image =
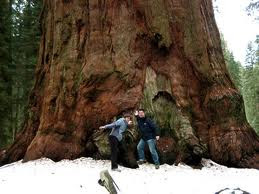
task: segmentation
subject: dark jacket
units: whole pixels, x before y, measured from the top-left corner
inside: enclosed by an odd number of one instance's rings
[[[139,130],[141,135],[141,138],[146,141],[151,139],[155,139],[157,135],[158,137],[159,135],[159,130],[157,126],[155,124],[151,119],[146,117],[142,118],[141,118],[138,116],[136,116]]]

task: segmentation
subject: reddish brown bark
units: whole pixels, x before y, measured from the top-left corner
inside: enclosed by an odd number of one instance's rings
[[[31,96],[30,103],[29,117],[22,132],[8,150],[2,160],[2,164],[15,161],[22,158],[26,161],[44,157],[48,157],[54,160],[60,160],[65,158],[72,159],[82,156],[89,156],[108,157],[100,142],[108,136],[104,133],[97,132],[98,126],[110,121],[114,117],[124,112],[130,112],[141,105],[149,109],[167,104],[179,120],[173,131],[168,133],[167,137],[163,137],[158,147],[162,154],[163,148],[173,156],[167,160],[191,162],[204,157],[211,157],[214,161],[230,166],[259,168],[258,158],[259,140],[255,132],[248,124],[245,117],[242,97],[231,81],[226,68],[220,44],[219,33],[215,22],[211,0],[173,0],[169,1],[161,0],[131,0],[127,1],[107,0],[93,0],[89,1],[81,0],[45,0],[42,15],[42,36],[38,63],[36,73],[36,82]],[[132,144],[126,143],[130,148],[126,152],[131,161],[133,167],[134,149],[137,139],[133,137]],[[154,109],[163,115],[164,107]]]

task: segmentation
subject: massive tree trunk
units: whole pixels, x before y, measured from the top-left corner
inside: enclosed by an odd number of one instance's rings
[[[107,145],[107,132],[97,130],[99,126],[111,121],[115,117],[125,112],[130,112],[139,107],[144,107],[150,115],[154,117],[162,131],[162,137],[158,144],[161,158],[165,163],[180,162],[195,163],[202,157],[208,157],[221,164],[239,167],[259,167],[259,138],[247,122],[245,116],[243,99],[231,80],[227,71],[222,52],[219,34],[214,17],[212,4],[212,0],[147,0],[44,0],[41,23],[42,33],[39,56],[36,72],[36,81],[30,97],[30,105],[28,117],[25,123],[24,129],[2,157],[2,164],[11,162],[21,159],[25,161],[46,157],[57,161],[65,158],[72,159],[83,156],[91,156],[99,158],[109,158],[109,149]],[[124,152],[124,163],[134,167],[134,150],[137,139],[133,130],[133,136],[128,135],[125,141]]]

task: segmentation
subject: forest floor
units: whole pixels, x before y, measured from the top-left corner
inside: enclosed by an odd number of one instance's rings
[[[56,163],[48,159],[44,158],[37,160],[24,163],[20,161],[0,167],[0,193],[3,194],[59,194],[103,194],[108,193],[106,189],[98,184],[98,180],[100,177],[100,171],[108,169],[111,175],[121,190],[119,193],[138,194],[213,194],[218,193],[225,194],[230,193],[235,194],[244,193],[259,194],[259,170],[253,169],[242,169],[230,168],[217,164],[210,160],[202,159],[202,169],[194,169],[184,164],[179,164],[178,166],[165,164],[160,166],[160,169],[156,170],[152,164],[146,164],[142,165],[137,169],[131,169],[120,166],[121,172],[110,171],[110,162],[106,160],[94,160],[90,158],[82,158],[75,160],[63,160]]]

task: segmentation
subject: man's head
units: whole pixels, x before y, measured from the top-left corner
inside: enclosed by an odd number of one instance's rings
[[[144,109],[139,109],[138,111],[138,115],[140,118],[144,118],[145,116],[145,114]]]
[[[124,117],[128,124],[130,123],[132,119],[131,115],[127,114],[125,114]]]

